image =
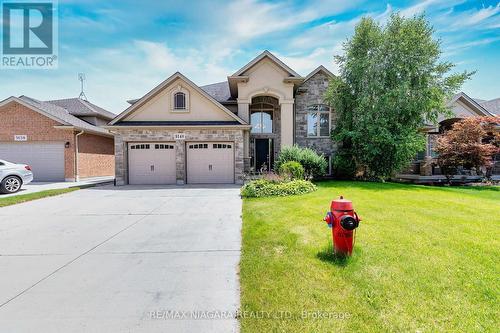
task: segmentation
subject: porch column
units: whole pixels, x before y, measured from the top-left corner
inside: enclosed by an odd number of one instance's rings
[[[127,143],[123,141],[123,137],[120,134],[114,133],[115,135],[114,144],[115,142],[115,175],[116,185],[124,185],[128,183],[127,177],[128,173],[127,156]]]
[[[292,146],[294,143],[294,120],[293,122],[294,117],[293,113],[294,105],[294,99],[290,100],[282,100],[281,103],[281,149],[285,146]]]
[[[250,138],[250,130],[243,132],[243,149],[244,171],[248,173],[250,166],[250,150],[249,146]],[[250,124],[249,102],[248,100],[238,100],[238,115],[241,119]]]

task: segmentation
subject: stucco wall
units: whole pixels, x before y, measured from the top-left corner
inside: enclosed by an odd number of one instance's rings
[[[145,104],[141,106],[130,115],[125,118],[124,121],[234,121],[235,119],[222,110],[215,104],[190,86],[181,79],[175,80]],[[178,87],[188,92],[189,96],[188,109],[189,112],[171,110],[172,96],[172,92],[178,89]]]
[[[0,142],[14,142],[14,135],[27,135],[27,142],[45,142],[54,141],[66,143],[70,142],[70,148],[65,148],[64,152],[65,168],[65,179],[74,179],[74,135],[73,130],[57,129],[53,127],[61,124],[37,112],[30,109],[19,103],[14,102],[6,105],[0,108]]]
[[[301,92],[296,95],[295,100],[296,107],[295,111],[295,141],[297,145],[311,148],[318,152],[323,154],[328,157],[334,153],[337,149],[337,145],[329,138],[315,138],[307,137],[307,113],[308,106],[316,104],[325,104],[324,95],[328,87],[329,77],[322,72],[319,72],[302,84],[300,87]],[[335,115],[333,111],[330,116],[331,122],[331,129],[333,129],[335,124]]]
[[[238,100],[249,100],[256,95],[268,95],[280,99],[280,102],[293,99],[293,84],[286,84],[282,81],[290,75],[269,59],[265,58],[245,72],[244,74],[249,77],[248,82],[244,83],[238,83]]]
[[[114,139],[90,134],[84,134],[78,137],[79,150],[78,161],[79,178],[91,177],[113,176],[115,171],[114,143]]]
[[[477,117],[478,113],[474,111],[468,106],[459,100],[456,100],[451,106],[451,110],[455,116],[454,117],[450,117],[447,115],[439,115],[438,120],[438,122],[440,122],[447,119],[454,118],[461,118],[470,117],[472,116]]]
[[[178,185],[186,183],[186,165],[185,146],[186,142],[195,141],[225,141],[234,142],[235,180],[237,184],[243,184],[243,172],[244,168],[243,155],[243,130],[239,129],[135,129],[115,129],[115,176],[117,185],[123,185],[128,183],[128,167],[127,142],[139,142],[143,141],[160,142],[175,142],[176,152],[176,176]],[[177,133],[185,133],[185,140],[175,140],[173,136]]]

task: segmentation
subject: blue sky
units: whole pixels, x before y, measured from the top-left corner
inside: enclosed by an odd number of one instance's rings
[[[0,99],[13,95],[26,95],[41,99],[76,97],[79,93],[78,72],[85,72],[87,79],[86,94],[91,101],[117,113],[127,106],[126,100],[141,96],[167,77],[178,70],[200,85],[222,81],[265,49],[270,50],[300,74],[305,75],[321,63],[336,74],[337,68],[332,55],[342,53],[342,42],[352,34],[355,25],[362,16],[369,15],[383,24],[392,11],[400,11],[405,17],[424,12],[435,28],[435,35],[443,41],[443,59],[457,63],[455,70],[477,70],[477,74],[463,86],[463,91],[476,98],[489,99],[500,97],[500,1],[433,0],[417,1],[365,1],[359,0],[337,1],[259,1],[255,0],[203,1],[59,0],[59,68],[55,70],[0,70]]]

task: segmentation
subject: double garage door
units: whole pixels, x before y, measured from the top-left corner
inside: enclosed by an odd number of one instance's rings
[[[42,143],[28,142],[17,143],[9,142],[0,142],[0,159],[15,163],[30,165],[33,171],[34,181],[65,181],[64,162],[64,142],[40,142]]]
[[[187,179],[187,183],[196,184],[234,183],[234,146],[232,142],[187,142],[185,149],[187,155],[183,157],[186,167]],[[174,143],[164,142],[146,142],[144,143],[129,143],[128,149],[129,163],[129,184],[176,184],[176,151]]]

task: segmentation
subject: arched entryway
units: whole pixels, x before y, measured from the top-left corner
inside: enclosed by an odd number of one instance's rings
[[[278,98],[270,96],[258,96],[253,98],[249,107],[250,115],[250,124],[252,125],[250,137],[251,168],[256,172],[271,171],[276,156],[280,148],[280,107]]]

